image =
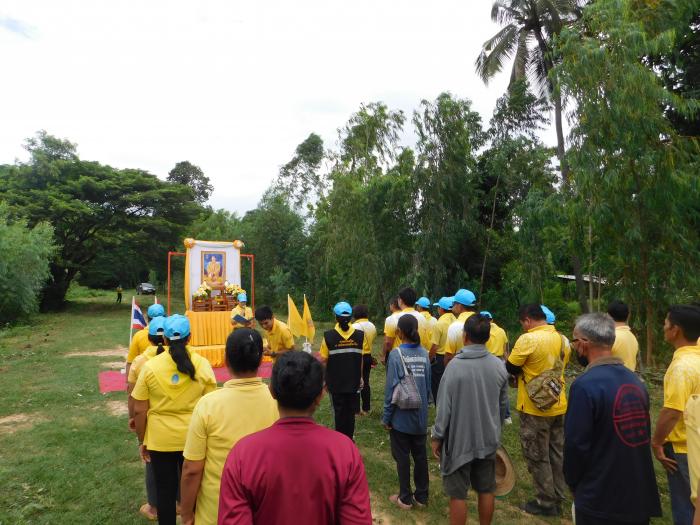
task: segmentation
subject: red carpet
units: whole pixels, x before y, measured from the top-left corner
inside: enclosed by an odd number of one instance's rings
[[[126,375],[118,371],[103,371],[98,373],[98,378],[100,393],[105,393],[126,390]],[[213,369],[216,379],[218,383],[224,383],[232,377],[229,372],[225,367]],[[269,378],[271,375],[272,363],[262,363],[259,369],[259,375],[263,378]]]

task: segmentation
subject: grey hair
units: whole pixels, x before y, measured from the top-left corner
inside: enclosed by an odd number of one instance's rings
[[[597,345],[612,347],[615,341],[615,324],[613,319],[606,313],[590,313],[581,315],[576,319],[575,330],[580,333],[582,337]]]

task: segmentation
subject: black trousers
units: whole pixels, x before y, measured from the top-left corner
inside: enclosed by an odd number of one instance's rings
[[[426,446],[426,434],[416,435],[408,434],[392,429],[390,433],[391,451],[396,462],[399,481],[399,499],[406,504],[412,504],[414,499],[422,504],[426,504],[428,500],[429,476]],[[414,459],[414,476],[415,492],[411,492],[410,475],[410,455]]]
[[[431,389],[434,403],[437,407],[437,401],[438,391],[441,379],[445,369],[444,362],[444,355],[437,354],[434,361],[431,362]]]
[[[176,502],[180,481],[180,476],[184,459],[182,451],[168,452],[150,451],[151,461],[155,478],[158,507],[158,523],[161,525],[175,525],[176,521]]]
[[[359,395],[356,393],[331,393],[331,398],[334,412],[335,430],[344,434],[353,440],[355,425],[355,420],[356,414],[359,408]]]
[[[641,522],[622,522],[604,519],[583,514],[576,509],[576,524],[579,525],[647,525],[651,522],[648,520]]]
[[[372,358],[371,354],[365,354],[362,356],[363,362],[363,371],[362,376],[364,385],[361,393],[362,411],[367,412],[370,410],[371,391],[370,384],[370,375],[372,362]]]

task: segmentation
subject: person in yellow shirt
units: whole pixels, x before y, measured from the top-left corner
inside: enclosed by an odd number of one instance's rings
[[[388,353],[402,343],[397,336],[398,319],[402,316],[407,314],[416,317],[418,324],[418,331],[421,339],[420,344],[427,350],[431,347],[432,331],[425,317],[415,310],[414,306],[417,300],[417,292],[412,288],[408,287],[399,291],[397,302],[400,310],[388,317],[385,323],[384,330],[385,338],[384,338],[382,363],[385,364],[388,357]]]
[[[669,309],[663,325],[664,339],[675,348],[673,358],[664,376],[664,403],[658,417],[652,441],[652,448],[655,458],[666,468],[674,523],[691,523],[693,519],[693,507],[690,499],[691,495],[686,429],[683,417],[685,408],[691,396],[700,394],[700,347],[697,343],[700,333],[700,307],[695,305],[673,305]]]
[[[185,459],[183,466],[181,485],[181,517],[183,525],[217,525],[221,474],[230,450],[241,438],[270,426],[279,418],[277,404],[258,374],[263,354],[262,338],[257,331],[246,328],[240,328],[229,335],[226,344],[226,363],[232,377],[223,387],[202,397],[195,407],[190,422],[183,454]]]
[[[267,345],[264,345],[264,355],[272,357],[273,363],[278,356],[285,352],[294,350],[294,338],[288,326],[275,318],[270,306],[263,306],[255,310],[255,318],[267,334]]]
[[[151,344],[148,338],[148,327],[145,327],[137,332],[133,335],[127,356],[126,363],[126,375],[128,377],[131,364],[137,356],[144,352]],[[157,303],[150,306],[147,311],[147,318],[151,320],[156,318],[165,316],[165,308],[160,304]]]
[[[415,309],[422,315],[423,315],[427,322],[432,336],[432,332],[435,326],[437,319],[433,317],[430,311],[430,300],[426,297],[422,297],[417,300],[415,305]]]
[[[466,289],[459,289],[453,298],[453,305],[452,312],[457,318],[449,327],[445,349],[445,367],[449,362],[463,346],[463,334],[466,320],[474,314],[476,309],[476,297],[474,293]]]
[[[567,494],[567,488],[563,474],[564,417],[567,409],[566,388],[562,388],[559,401],[547,410],[539,410],[528,396],[526,384],[538,375],[559,365],[563,365],[561,379],[563,385],[564,379],[563,371],[568,361],[571,351],[568,341],[551,325],[547,324],[545,313],[539,304],[526,304],[519,309],[519,321],[525,333],[518,338],[506,362],[507,371],[518,378],[517,408],[520,412],[520,437],[523,455],[533,479],[533,483],[537,497],[523,505],[522,509],[531,514],[551,516],[560,515],[561,505]]]
[[[500,359],[505,363],[508,356],[509,344],[507,334],[503,328],[496,324],[491,313],[488,311],[481,311],[480,314],[490,319],[490,336],[485,345],[489,351],[491,353]],[[506,405],[506,417],[504,420],[504,424],[508,425],[512,424],[512,420],[510,411],[509,402]]]
[[[361,404],[360,415],[369,415],[371,408],[371,392],[369,379],[372,366],[377,362],[373,360],[372,353],[372,346],[377,334],[376,327],[372,322],[368,320],[368,309],[366,305],[362,304],[353,306],[352,313],[354,321],[352,325],[356,330],[360,330],[364,332],[364,339],[362,357],[363,361],[362,368],[363,387],[361,391]]]
[[[433,328],[429,355],[431,366],[431,390],[434,402],[437,403],[439,385],[444,372],[445,362],[444,362],[448,330],[450,326],[456,319],[452,312],[453,298],[449,297],[443,297],[437,302],[433,306],[437,307],[438,318]]]
[[[131,394],[135,401],[134,406],[135,425],[139,443],[140,456],[144,462],[151,462],[154,473],[158,508],[158,520],[161,525],[176,525],[176,500],[184,458],[182,453],[192,412],[196,404],[202,396],[216,389],[216,380],[211,366],[207,360],[189,349],[187,345],[190,335],[190,325],[186,316],[174,315],[166,320],[164,333],[169,349],[145,363]]]
[[[624,365],[633,372],[637,367],[639,351],[639,344],[628,323],[630,314],[628,305],[621,301],[615,300],[608,305],[608,313],[613,319],[615,323],[616,338],[612,350],[612,355],[623,360]]]
[[[252,323],[254,319],[253,313],[251,308],[247,306],[247,296],[244,292],[237,295],[238,304],[232,309],[231,316],[232,331],[242,328],[252,328]],[[234,319],[238,316],[247,319],[247,323],[238,322]]]
[[[700,476],[700,394],[692,394],[686,405],[684,413],[684,421],[686,429],[691,496],[691,500],[695,508],[693,525],[700,525],[700,500],[699,496],[700,492],[699,488]]]
[[[129,422],[128,424],[130,431],[135,432],[134,404],[135,402],[134,398],[130,395],[136,383],[143,365],[151,358],[163,352],[165,348],[163,345],[164,341],[163,335],[166,317],[156,317],[149,323],[148,330],[150,346],[142,353],[135,358],[130,368],[127,378],[128,408]],[[139,512],[148,519],[153,521],[157,519],[157,504],[155,480],[152,467],[150,463],[145,463],[145,482],[147,502],[140,507]]]
[[[116,290],[117,292],[117,296],[116,303],[121,304],[122,300],[123,289],[121,285],[122,284],[119,284]]]

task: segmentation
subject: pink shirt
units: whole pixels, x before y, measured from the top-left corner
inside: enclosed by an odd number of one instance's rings
[[[324,525],[334,524],[371,525],[372,521],[368,486],[361,456],[355,444],[344,435],[315,423],[312,418],[295,418],[281,418],[270,427],[241,439],[233,448],[228,457],[222,473],[218,520],[219,525],[257,524]]]

